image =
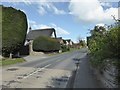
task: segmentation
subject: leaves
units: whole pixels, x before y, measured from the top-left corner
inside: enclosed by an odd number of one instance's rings
[[[22,11],[14,9],[15,8],[10,7],[6,7],[2,6],[2,51],[4,56],[5,56],[11,52],[17,52],[24,43],[26,35],[27,29],[27,20],[26,16]]]
[[[103,62],[107,59],[114,59],[112,58],[117,59],[120,57],[120,53],[119,53],[120,51],[118,51],[120,47],[120,43],[117,42],[119,41],[118,38],[119,40],[118,35],[119,37],[118,33],[120,33],[120,26],[117,25],[113,27],[108,30],[104,30],[106,29],[104,27],[100,27],[96,26],[95,27],[91,32],[91,35],[89,39],[89,43],[88,45],[91,55],[92,59],[91,57],[92,61],[91,59],[93,65],[98,68],[102,68],[104,65],[104,63]]]
[[[41,36],[37,38],[33,41],[33,50],[36,51],[42,51],[46,52],[59,50],[60,48],[60,43],[55,39],[49,37]]]

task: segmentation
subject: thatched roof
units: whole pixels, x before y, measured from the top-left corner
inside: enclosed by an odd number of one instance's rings
[[[38,37],[41,36],[46,36],[51,37],[53,32],[56,34],[55,31],[55,29],[53,28],[49,28],[45,29],[38,29],[29,31],[29,32],[26,37],[27,40],[33,40]],[[56,35],[54,36],[56,37]]]

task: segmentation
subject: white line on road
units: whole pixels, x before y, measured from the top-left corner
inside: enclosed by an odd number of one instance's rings
[[[23,77],[24,79],[29,77],[30,76],[31,76],[39,71],[40,71],[46,68],[51,65],[53,64],[49,64],[43,67],[38,69],[32,73],[28,75]]]
[[[42,68],[46,68],[50,66],[51,65],[53,64],[49,64],[45,66]]]

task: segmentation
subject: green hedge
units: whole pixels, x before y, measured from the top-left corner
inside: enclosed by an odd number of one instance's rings
[[[17,52],[24,43],[26,35],[28,25],[27,24],[27,19],[25,13],[19,10],[17,10],[11,7],[6,7],[2,6],[2,52],[3,56],[8,56],[10,52],[14,53]]]
[[[33,41],[33,49],[34,51],[38,51],[51,52],[60,50],[60,43],[55,39],[48,37],[41,36],[37,38]]]

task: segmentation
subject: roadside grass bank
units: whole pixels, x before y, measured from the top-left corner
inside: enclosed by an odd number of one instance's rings
[[[5,59],[0,59],[0,66],[4,66],[11,65],[24,62],[26,61],[22,58],[12,58],[14,59],[7,58],[3,58]]]
[[[80,48],[81,49],[74,48],[70,48],[70,51],[67,52],[71,52],[76,51],[82,49]]]
[[[58,53],[54,53],[46,54],[49,56],[58,55],[59,54],[63,54],[75,51],[79,50],[81,49],[71,48],[69,49],[71,50],[64,52]]]

